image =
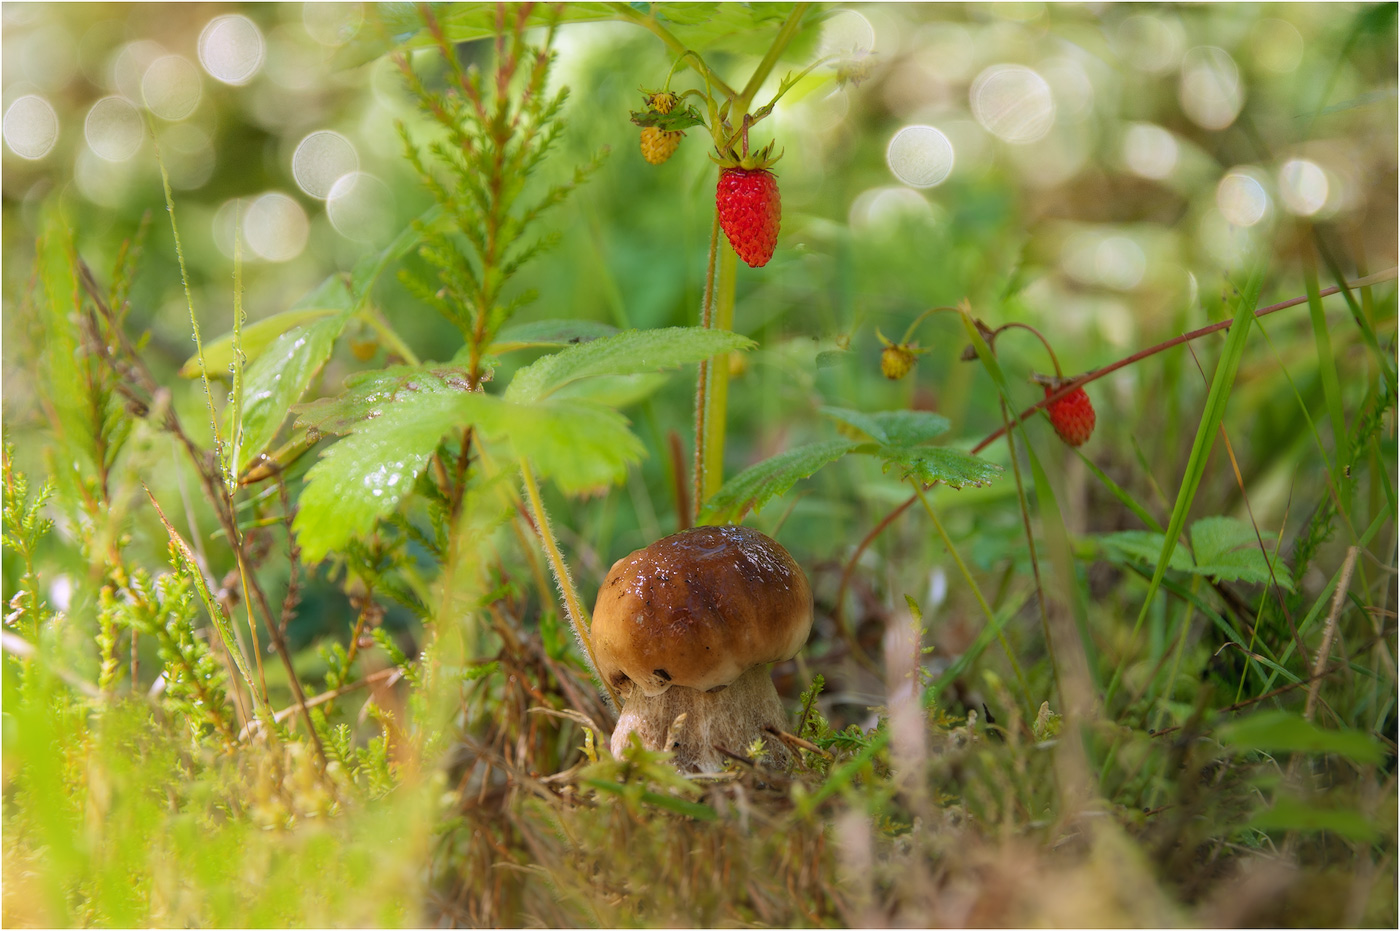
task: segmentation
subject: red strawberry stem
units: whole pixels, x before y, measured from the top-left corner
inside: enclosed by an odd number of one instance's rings
[[[1062,377],[1063,373],[1057,357],[1048,340],[1034,327],[1018,321],[1014,321],[1003,325],[994,330],[989,344],[994,350],[994,341],[997,335],[1008,329],[1017,328],[1029,331],[1039,339],[1050,357],[1057,377]]]
[[[940,306],[927,309],[920,313],[910,325],[907,329],[903,337],[900,341],[899,345],[908,345],[918,327],[926,318],[935,313],[946,312],[958,313],[960,312],[957,308],[948,306]]]
[[[1022,411],[1013,425],[1019,424],[1043,408],[1047,407],[1081,387],[1120,369],[1171,348],[1230,327],[1235,321],[1231,318],[1161,342],[1102,368],[1085,373],[1066,383],[1058,390]],[[1400,274],[1400,269],[1393,268],[1349,283],[1344,286],[1334,286],[1317,292],[1320,298],[1394,279]],[[1309,302],[1306,295],[1267,306],[1254,312],[1256,318]],[[971,452],[977,454],[1005,433],[1004,426],[983,439]]]

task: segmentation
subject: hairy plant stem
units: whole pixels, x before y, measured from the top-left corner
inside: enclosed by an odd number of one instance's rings
[[[727,357],[717,357],[707,366],[708,380],[704,409],[703,499],[707,499],[718,491],[723,483],[723,468],[729,376]],[[719,266],[715,285],[716,297],[712,329],[733,330],[735,310],[735,288],[738,256],[727,243],[720,246]]]
[[[960,574],[973,594],[988,623],[996,627],[997,623],[996,616],[982,594],[979,587],[961,558],[940,520],[927,498],[921,485],[915,480],[911,480],[916,496],[923,506],[953,560]],[[997,635],[1023,693],[1024,700],[1028,709],[1033,709],[1035,705],[1027,682],[1019,665],[1002,630],[998,629]]]
[[[698,366],[695,408],[695,428],[692,507],[689,523],[696,524],[705,496],[705,459],[704,454],[706,438],[705,430],[710,360],[702,360]],[[715,210],[713,218],[701,315],[701,324],[706,330],[713,327],[713,302],[720,229],[718,209]]]
[[[622,705],[616,693],[611,686],[598,672],[598,666],[591,642],[591,625],[588,614],[580,599],[554,536],[542,501],[537,483],[528,464],[521,462],[522,478],[538,533],[546,551],[576,637],[584,652],[593,676],[603,687],[615,707],[620,709]]]

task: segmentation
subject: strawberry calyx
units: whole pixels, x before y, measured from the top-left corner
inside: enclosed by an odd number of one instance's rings
[[[631,122],[644,128],[651,127],[670,132],[680,131],[693,126],[705,124],[704,118],[694,106],[688,105],[680,106],[683,95],[678,95],[670,91],[651,91],[641,89],[645,110],[629,112]]]

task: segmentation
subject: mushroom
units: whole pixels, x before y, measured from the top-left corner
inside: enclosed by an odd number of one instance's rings
[[[741,755],[757,738],[767,741],[770,761],[781,764],[791,759],[786,746],[765,731],[765,727],[785,728],[787,717],[766,666],[793,657],[805,643],[812,623],[813,598],[804,572],[781,545],[758,531],[740,526],[703,526],[668,536],[614,563],[600,590],[593,617],[591,637],[599,672],[624,701],[610,747],[619,756],[634,732],[648,749],[673,751],[675,765],[681,770],[718,771],[724,759],[716,745]]]

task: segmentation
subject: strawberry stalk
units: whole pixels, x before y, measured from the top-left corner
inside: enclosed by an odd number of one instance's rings
[[[729,372],[727,365],[716,359],[704,365],[697,384],[696,417],[697,470],[694,506],[697,514],[705,501],[722,486]],[[718,145],[722,137],[725,114],[738,113],[745,140],[752,121],[747,112],[754,97],[797,32],[810,3],[798,3],[793,8],[774,41],[741,92],[736,94],[694,55],[695,67],[706,80],[707,86],[728,98],[728,107],[716,108],[711,96],[711,128]],[[703,326],[733,329],[738,255],[726,243],[722,247],[718,232],[718,210],[716,206],[715,234],[711,238]],[[626,4],[609,4],[626,12],[628,17],[645,25],[665,41],[669,35],[664,29],[642,19]],[[677,43],[672,47],[681,53],[685,49]],[[791,85],[785,81],[779,96]]]

